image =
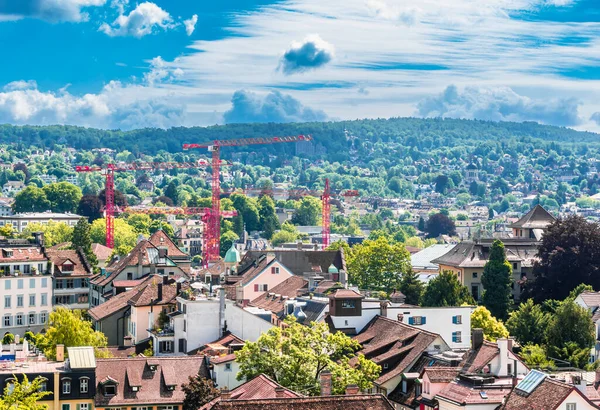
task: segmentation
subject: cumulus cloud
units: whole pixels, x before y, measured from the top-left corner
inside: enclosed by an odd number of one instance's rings
[[[289,95],[284,95],[277,91],[270,93],[263,98],[255,93],[244,90],[238,90],[233,94],[232,101],[232,108],[224,113],[224,119],[226,123],[261,123],[272,122],[276,123],[318,121],[323,121],[327,119],[327,115],[322,111],[318,110],[314,110],[305,106],[297,100]]]
[[[99,31],[103,32],[110,36],[131,36],[139,38],[152,33],[156,27],[165,30],[175,27],[173,20],[169,13],[152,2],[144,2],[139,5],[127,15],[122,14],[116,18],[112,25],[104,23],[100,26]]]
[[[61,93],[43,92],[32,86],[34,82],[21,81],[12,83],[12,88],[4,87],[5,92],[0,92],[0,123],[29,124],[37,125],[68,124],[104,128],[114,128],[129,129],[145,127],[155,127],[164,128],[182,125],[185,118],[185,110],[183,106],[163,99],[153,98],[131,102],[123,102],[122,94],[128,90],[120,83],[114,81],[107,84],[99,94],[86,94],[82,96],[75,96],[65,91]],[[14,88],[15,83],[30,84],[29,88]]]
[[[178,59],[175,59],[173,63],[169,64],[160,56],[158,56],[150,60],[150,71],[144,74],[144,79],[149,85],[153,85],[160,82],[171,82],[181,78],[184,74],[184,72],[181,68],[177,67],[172,67],[174,63],[177,63]]]
[[[30,80],[26,81],[22,80],[17,80],[19,81],[14,81],[7,84],[2,88],[6,91],[23,90],[29,89],[33,89],[37,88],[37,82],[34,80]]]
[[[595,112],[590,118],[590,120],[595,122],[596,124],[600,126],[600,112]]]
[[[508,87],[487,88],[479,87],[467,87],[461,92],[456,86],[451,85],[438,95],[426,98],[420,101],[417,106],[417,114],[424,117],[446,117],[475,119],[499,121],[535,121],[547,124],[562,126],[574,126],[582,123],[578,110],[580,103],[577,99],[571,98],[541,99],[533,99],[518,94]]]
[[[183,21],[185,28],[187,36],[191,36],[195,29],[195,26],[198,20],[198,15],[194,14],[190,19],[186,20]]]
[[[407,25],[414,25],[417,21],[418,13],[418,9],[410,7],[403,8],[390,5],[385,0],[367,0],[366,5],[370,12],[376,17],[388,20],[401,22]]]
[[[89,15],[81,9],[88,7],[95,7],[104,5],[107,0],[4,0],[0,2],[0,21],[5,20],[13,20],[25,18],[32,18],[39,19],[55,23],[58,22],[80,22],[89,20]]]
[[[324,66],[332,60],[334,56],[334,46],[327,42],[317,35],[312,35],[307,37],[301,42],[293,42],[290,47],[281,58],[279,68],[284,74],[288,75],[296,73],[300,73]]]

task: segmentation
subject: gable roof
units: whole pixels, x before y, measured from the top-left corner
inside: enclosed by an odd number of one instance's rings
[[[308,285],[308,281],[298,276],[292,276],[274,287],[267,292],[251,301],[250,305],[276,313],[282,312],[285,307],[285,301],[289,299],[294,299],[297,295],[299,290],[304,288]]]
[[[271,265],[276,262],[279,262],[282,266],[283,264],[275,259],[270,259],[265,255],[258,259],[252,264],[246,267],[246,269],[239,272],[240,279],[235,283],[240,284],[245,286],[261,274]]]
[[[484,340],[483,344],[478,349],[474,349],[468,352],[462,364],[463,371],[470,373],[476,373],[481,372],[483,368],[499,354],[500,350],[497,344]]]
[[[148,241],[157,248],[166,247],[168,250],[168,257],[177,258],[189,258],[189,255],[182,251],[169,237],[161,228],[151,235]]]
[[[109,406],[118,406],[150,404],[177,404],[183,402],[185,395],[181,388],[182,383],[187,383],[190,376],[194,377],[199,374],[203,377],[208,378],[208,373],[203,356],[186,356],[182,357],[152,357],[152,362],[158,365],[157,371],[152,371],[147,364],[151,359],[143,358],[97,359],[96,376],[97,380],[111,379],[117,382],[116,387],[116,396],[104,396],[102,387],[96,390],[95,405],[104,407]],[[131,390],[130,382],[141,383],[141,388],[136,393]],[[173,386],[173,390],[168,390],[167,385]]]
[[[268,253],[274,253],[277,260],[278,260],[294,274],[302,276],[305,273],[314,271],[312,267],[318,267],[321,272],[328,272],[328,268],[333,264],[337,269],[347,271],[345,257],[342,250],[332,251],[279,250],[269,250]],[[251,264],[262,255],[266,255],[267,251],[248,251],[242,259],[241,264],[242,269]]]
[[[516,388],[507,396],[505,404],[499,409],[504,410],[539,410],[537,409],[552,410],[557,409],[559,405],[563,403],[566,398],[574,391],[581,395],[589,404],[595,408],[599,408],[589,401],[586,396],[581,393],[576,387],[547,377],[545,377],[543,381],[528,395]]]
[[[475,386],[471,384],[459,381],[452,381],[440,391],[436,395],[436,399],[442,399],[463,405],[492,404],[501,404],[506,396],[512,391],[512,385],[501,385]],[[541,407],[539,409],[547,410],[547,407]]]
[[[584,291],[578,296],[580,296],[582,300],[588,308],[595,308],[600,306],[600,292],[590,291]]]
[[[492,246],[493,239],[481,239],[476,242],[470,241],[464,241],[458,244],[443,255],[435,259],[431,260],[431,263],[450,266],[468,268],[483,268],[489,259],[489,253]],[[506,259],[511,263],[520,262],[523,267],[531,267],[537,259],[538,243],[532,240],[514,239],[502,239],[505,249]]]
[[[97,243],[93,243],[92,246],[92,251],[96,256],[99,261],[104,261],[109,259],[112,254],[113,251],[114,250],[104,245]]]
[[[537,205],[528,212],[516,222],[509,226],[512,228],[540,229],[543,229],[556,220],[556,218],[540,205]]]
[[[426,352],[428,347],[439,338],[443,341],[439,335],[396,321],[380,316],[376,316],[355,339],[361,344],[362,348],[359,352],[369,359],[380,365],[386,361],[390,367],[384,371],[375,382],[380,385],[405,372]]]
[[[298,398],[278,398],[247,400],[222,400],[216,403],[211,409],[215,410],[226,409],[255,410],[346,410],[350,409],[355,410],[393,410],[394,408],[390,402],[382,394],[360,394],[358,395],[330,396],[300,397]]]
[[[450,382],[456,379],[461,370],[461,367],[428,367],[423,370],[423,374],[427,374],[428,378],[431,383],[439,383]]]

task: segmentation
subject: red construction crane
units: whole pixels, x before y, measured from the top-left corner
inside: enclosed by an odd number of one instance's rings
[[[183,163],[171,162],[146,162],[130,163],[106,164],[103,166],[75,166],[75,172],[100,172],[106,177],[105,190],[105,207],[106,229],[106,246],[110,248],[114,248],[114,216],[117,210],[114,200],[114,172],[163,169],[190,168],[206,167],[210,165],[208,161],[204,160],[200,160],[196,162],[187,162]]]
[[[208,237],[208,242],[206,246],[207,252],[204,259],[208,262],[215,262],[219,260],[220,254],[220,197],[221,193],[220,188],[220,147],[281,143],[304,141],[309,141],[313,138],[309,135],[299,135],[297,136],[249,138],[226,140],[215,140],[210,142],[186,144],[182,145],[184,150],[192,149],[205,148],[212,152],[212,209],[207,218],[207,224],[206,228]]]
[[[321,198],[322,200],[322,239],[323,249],[325,249],[329,246],[330,242],[330,191],[329,180],[328,177],[325,181],[325,186],[323,194]]]

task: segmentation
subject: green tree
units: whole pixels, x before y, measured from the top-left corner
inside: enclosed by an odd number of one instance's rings
[[[14,202],[12,206],[14,213],[33,212],[44,212],[51,209],[51,204],[47,197],[45,192],[40,188],[33,186],[28,186],[17,194],[16,194]]]
[[[584,308],[569,299],[560,303],[549,323],[546,334],[546,340],[549,354],[560,359],[571,361],[573,365],[578,366],[582,365],[580,356],[581,350],[586,350],[589,359],[589,350],[593,345],[595,340],[594,333],[594,325],[590,313]]]
[[[165,196],[169,198],[173,201],[173,204],[177,204],[178,197],[177,186],[176,180],[171,180],[167,186],[164,191],[164,196]]]
[[[136,245],[138,236],[133,227],[129,225],[126,221],[120,218],[116,218],[114,221],[114,228],[115,252],[120,255],[127,255]],[[95,220],[91,225],[90,234],[93,243],[105,244],[106,228],[106,222],[104,218]]]
[[[403,244],[390,243],[386,237],[381,237],[374,241],[366,240],[361,244],[354,247],[352,259],[348,262],[348,272],[350,281],[363,289],[378,290],[382,290],[388,293],[400,287],[402,275],[411,271],[410,255]]]
[[[430,281],[426,286],[422,301],[422,306],[429,307],[460,306],[464,304],[474,305],[475,303],[467,288],[460,283],[456,274],[450,271],[443,271]]]
[[[126,223],[133,227],[136,233],[147,236],[150,235],[150,226],[152,222],[153,222],[149,214],[130,214],[126,219]]]
[[[311,197],[304,197],[300,202],[299,206],[292,218],[292,223],[303,226],[315,226],[321,224],[321,218],[322,206],[321,202],[317,198]]]
[[[72,237],[72,249],[76,249],[81,248],[91,266],[96,267],[97,263],[97,259],[95,255],[92,250],[91,226],[86,218],[81,218],[76,225],[73,230]]]
[[[102,210],[104,205],[98,196],[90,194],[88,195],[83,195],[78,205],[77,210],[77,214],[88,217],[89,221],[92,222],[97,219],[102,217]]]
[[[14,234],[15,232],[13,227],[12,224],[7,224],[1,227],[0,228],[0,237],[9,238],[9,239],[14,237]]]
[[[207,403],[220,396],[220,391],[214,387],[213,381],[198,375],[194,377],[190,376],[187,383],[182,384],[181,388],[185,395],[182,408],[185,410],[197,410]]]
[[[52,211],[61,213],[68,212],[75,213],[82,197],[82,192],[80,188],[68,182],[59,182],[46,185],[42,188],[50,204]]]
[[[546,351],[544,347],[540,345],[536,344],[526,344],[522,349],[519,355],[524,360],[525,364],[531,368],[544,369],[552,369],[556,366],[552,360],[548,359]]]
[[[295,242],[298,238],[298,234],[285,230],[281,230],[276,232],[271,239],[271,242],[274,247],[276,247],[282,244],[287,243],[291,243]]]
[[[22,380],[18,380],[17,377],[13,377],[13,381],[5,386],[3,394],[0,400],[0,410],[12,410],[16,409],[31,410],[43,410],[47,409],[47,405],[38,403],[41,399],[53,393],[49,391],[42,391],[42,385],[45,380],[42,376],[36,377],[33,381],[29,382],[27,375],[23,373]]]
[[[418,229],[419,231],[424,232],[426,228],[426,224],[424,219],[421,215],[419,218],[418,225]]]
[[[427,238],[435,238],[441,235],[448,235],[452,236],[456,235],[456,230],[455,223],[446,215],[442,212],[431,215],[428,220],[426,226]]]
[[[226,231],[221,234],[220,243],[220,257],[224,257],[226,253],[231,247],[233,243],[239,239],[239,237],[235,232],[231,231]]]
[[[271,239],[276,230],[280,228],[280,224],[275,211],[275,205],[271,197],[264,195],[258,200],[258,208],[259,212],[261,229],[265,238]]]
[[[541,345],[544,343],[544,339],[550,319],[550,315],[546,312],[544,312],[541,306],[534,303],[532,299],[530,299],[520,304],[518,309],[510,313],[509,319],[506,322],[506,326],[512,336],[522,345],[530,344]]]
[[[233,194],[230,198],[232,201],[234,207],[242,217],[244,222],[246,226],[246,230],[249,232],[255,231],[260,229],[260,217],[257,205],[255,200],[247,197],[247,196],[239,194]]]
[[[410,271],[403,274],[400,284],[399,289],[406,297],[405,303],[413,305],[420,305],[423,295],[425,288],[425,286],[423,282],[419,280],[419,274],[415,272]]]
[[[81,310],[72,310],[59,306],[50,314],[49,321],[49,325],[45,334],[39,336],[37,342],[37,347],[41,349],[50,360],[56,360],[56,346],[59,344],[69,347],[80,346],[92,346],[98,350],[107,346],[107,337],[101,332],[93,330],[91,322],[84,320]]]
[[[153,221],[152,221],[149,227],[150,234],[152,234],[160,230],[164,231],[167,236],[171,238],[173,238],[175,233],[173,228],[170,224],[165,221],[161,220],[155,220]]]
[[[5,333],[2,340],[2,344],[7,345],[14,343],[15,339],[14,335],[12,333],[6,332],[8,333]]]
[[[20,235],[21,237],[26,238],[32,237],[34,232],[44,232],[44,242],[46,246],[54,246],[54,245],[66,242],[71,242],[73,234],[74,228],[63,222],[57,222],[50,220],[46,226],[39,223],[32,223],[27,226]]]
[[[505,338],[509,336],[509,332],[500,320],[499,322],[491,313],[488,309],[483,306],[479,306],[471,313],[471,328],[473,329],[478,328],[483,329],[485,339],[494,342],[499,338]]]
[[[362,390],[371,388],[373,381],[380,375],[381,367],[358,353],[355,365],[350,365],[350,359],[355,357],[355,353],[360,347],[359,343],[341,332],[331,333],[325,323],[312,323],[306,326],[288,319],[286,328],[273,327],[259,337],[256,342],[247,342],[241,350],[236,353],[236,360],[241,367],[237,376],[238,380],[250,379],[263,373],[283,386],[295,391],[314,396],[319,394],[319,381],[322,371],[329,370],[332,374],[332,394],[343,394],[347,385],[356,384]]]
[[[492,315],[504,321],[508,316],[508,312],[511,302],[512,265],[507,261],[505,252],[504,245],[501,241],[495,240],[492,245],[490,252],[489,258],[484,267],[482,278],[482,284],[485,290],[482,296],[482,302],[490,311]]]

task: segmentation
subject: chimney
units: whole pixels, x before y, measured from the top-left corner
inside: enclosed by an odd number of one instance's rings
[[[136,280],[137,279],[143,276],[143,253],[144,251],[141,246],[138,253],[137,276]]]
[[[323,396],[330,396],[332,393],[332,375],[330,371],[329,370],[325,370],[321,372],[320,377],[320,395]]]
[[[64,362],[65,359],[64,346],[63,344],[57,344],[56,349],[56,361],[59,362]]]
[[[404,315],[401,313],[400,312],[397,316],[397,318],[398,322],[403,323]]]
[[[162,284],[158,284],[158,294],[157,301],[162,301],[163,288],[163,284],[161,283]]]
[[[585,396],[587,393],[587,384],[585,379],[581,374],[576,376],[572,376],[572,382],[575,388],[576,388]]]
[[[358,395],[360,391],[359,387],[355,384],[351,384],[346,387],[345,394],[348,395]]]
[[[297,250],[301,250],[299,251],[303,250],[303,243],[300,241],[298,241],[297,244]]]
[[[133,338],[130,336],[125,336],[124,339],[123,344],[128,347],[133,346]]]
[[[169,281],[168,275],[167,277],[166,275],[162,277],[162,283],[165,285],[169,284],[168,283],[168,279]]]
[[[508,339],[504,338],[498,338],[496,342],[499,349],[499,363],[500,369],[499,376],[504,376],[503,372],[507,372],[506,376],[510,376],[507,371],[508,359]]]
[[[472,330],[472,349],[478,349],[482,345],[484,340],[484,336],[483,329],[482,329],[477,328]]]
[[[281,387],[277,387],[276,386],[275,391],[276,398],[285,398],[285,388]]]
[[[231,394],[229,389],[225,388],[221,390],[221,400],[228,400],[231,398]]]
[[[339,270],[338,279],[339,281],[343,286],[345,289],[347,285],[347,276],[345,270]]]

